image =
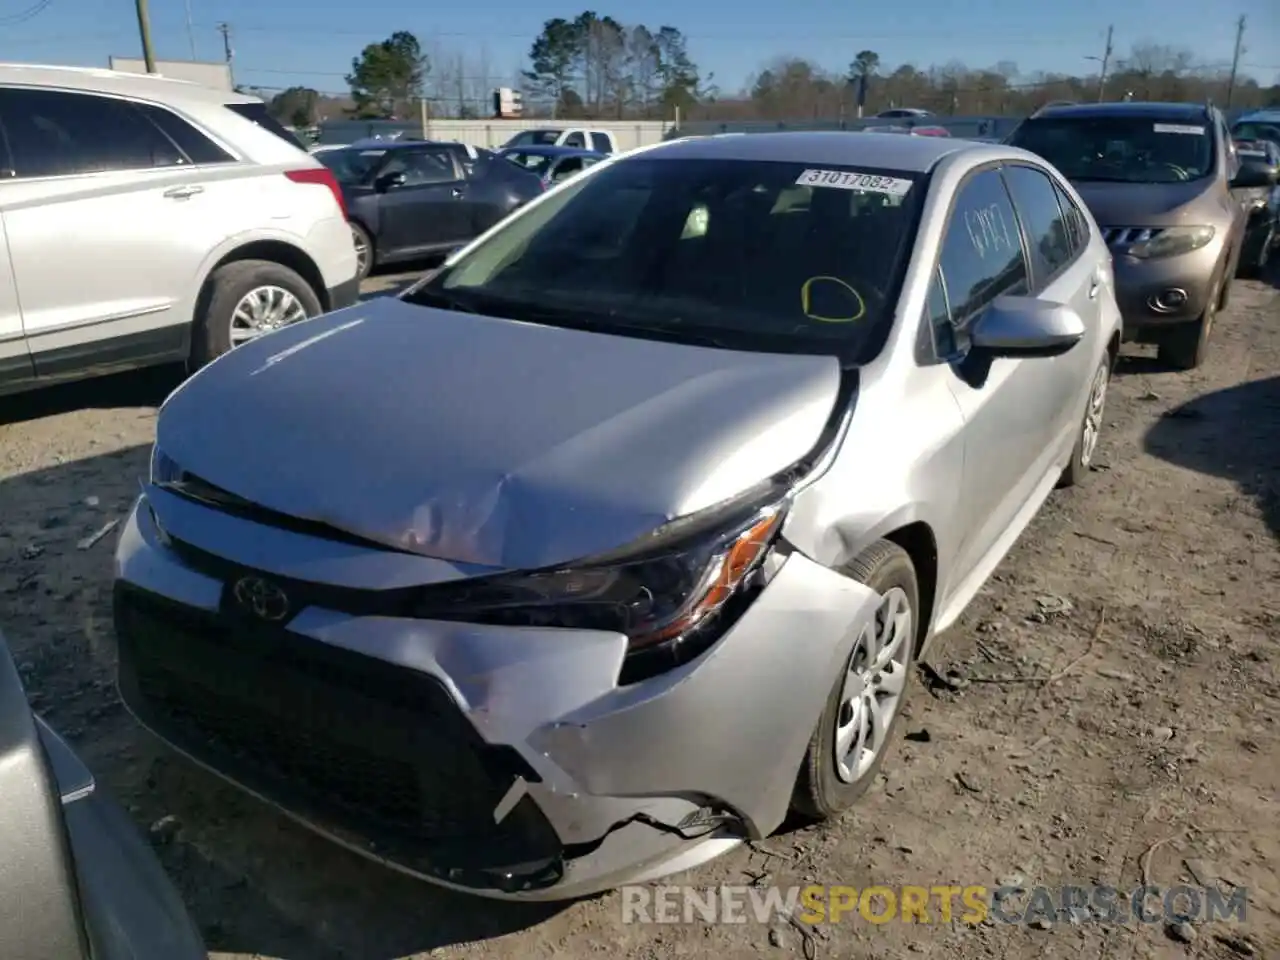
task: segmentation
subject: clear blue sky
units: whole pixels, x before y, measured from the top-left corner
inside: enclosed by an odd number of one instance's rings
[[[1244,69],[1266,85],[1280,80],[1280,0],[1133,0],[1129,2],[1029,0],[916,0],[912,3],[841,4],[830,0],[651,0],[586,5],[622,21],[676,26],[686,33],[693,58],[728,93],[765,62],[779,55],[802,56],[841,71],[859,49],[874,48],[888,67],[907,61],[922,66],[960,60],[976,68],[1009,59],[1026,74],[1036,70],[1087,72],[1086,55],[1102,53],[1107,24],[1114,24],[1117,56],[1124,57],[1133,43],[1149,42],[1189,49],[1204,63],[1230,64],[1237,16],[1247,16]],[[473,74],[487,56],[489,76],[509,79],[522,64],[531,41],[547,17],[576,15],[583,4],[520,0],[427,4],[417,0],[369,0],[357,4],[330,0],[190,0],[198,59],[221,59],[222,45],[214,24],[224,20],[232,25],[237,82],[267,87],[301,85],[341,92],[352,55],[401,28],[415,32],[428,50],[466,56]],[[141,55],[132,0],[0,0],[0,60],[106,66],[108,55]],[[185,0],[150,0],[153,39],[160,58],[190,58]]]

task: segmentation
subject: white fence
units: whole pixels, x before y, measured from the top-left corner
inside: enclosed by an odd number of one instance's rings
[[[597,121],[581,122],[522,120],[466,120],[444,119],[435,120],[427,118],[424,134],[427,139],[463,142],[477,147],[492,148],[500,146],[522,130],[541,129],[566,129],[582,127],[610,130],[617,140],[619,150],[624,151],[661,142],[671,125],[665,121]]]

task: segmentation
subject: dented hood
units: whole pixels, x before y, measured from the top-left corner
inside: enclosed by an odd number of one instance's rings
[[[320,523],[399,549],[456,562],[510,570],[552,565],[622,547],[666,521],[732,497],[804,457],[818,441],[837,396],[841,371],[833,357],[740,352],[567,330],[414,306],[395,299],[381,299],[299,324],[238,348],[197,374],[169,398],[159,416],[156,442],[169,458],[200,479],[271,510]]]

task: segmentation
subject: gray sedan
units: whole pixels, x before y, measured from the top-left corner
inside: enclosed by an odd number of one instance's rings
[[[150,477],[118,543],[116,608],[122,696],[137,718],[181,751],[345,846],[437,883],[492,897],[562,899],[681,871],[778,828],[791,809],[816,819],[838,817],[868,788],[894,740],[913,662],[959,616],[1055,486],[1084,481],[1094,457],[1121,326],[1107,248],[1074,189],[1038,157],[1009,147],[938,138],[797,133],[681,139],[605,161],[542,195],[398,299],[374,301],[269,335],[235,350],[179,387],[161,410]]]

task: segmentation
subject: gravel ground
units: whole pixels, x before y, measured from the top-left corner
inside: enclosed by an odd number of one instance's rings
[[[805,934],[793,926],[622,925],[617,894],[563,907],[516,907],[446,894],[340,851],[169,753],[134,726],[114,696],[109,601],[112,535],[88,539],[127,509],[146,466],[156,403],[175,382],[166,370],[11,399],[0,405],[0,580],[6,632],[34,702],[149,831],[218,958],[568,957],[737,958],[787,955],[842,958],[1237,957],[1280,953],[1280,486],[1280,293],[1272,283],[1238,282],[1216,332],[1212,360],[1189,375],[1160,372],[1143,348],[1128,347],[1114,389],[1098,469],[1084,488],[1057,494],[936,654],[932,668],[960,682],[915,685],[905,735],[875,789],[839,824],[776,836],[695,871],[690,884],[742,883],[766,873],[775,883],[993,884],[1014,876],[1049,884],[1163,884],[1218,879],[1250,888],[1248,925],[1183,928],[1058,925],[1044,931],[1025,927],[844,923]],[[399,288],[408,278],[382,276],[369,283],[370,296]]]

